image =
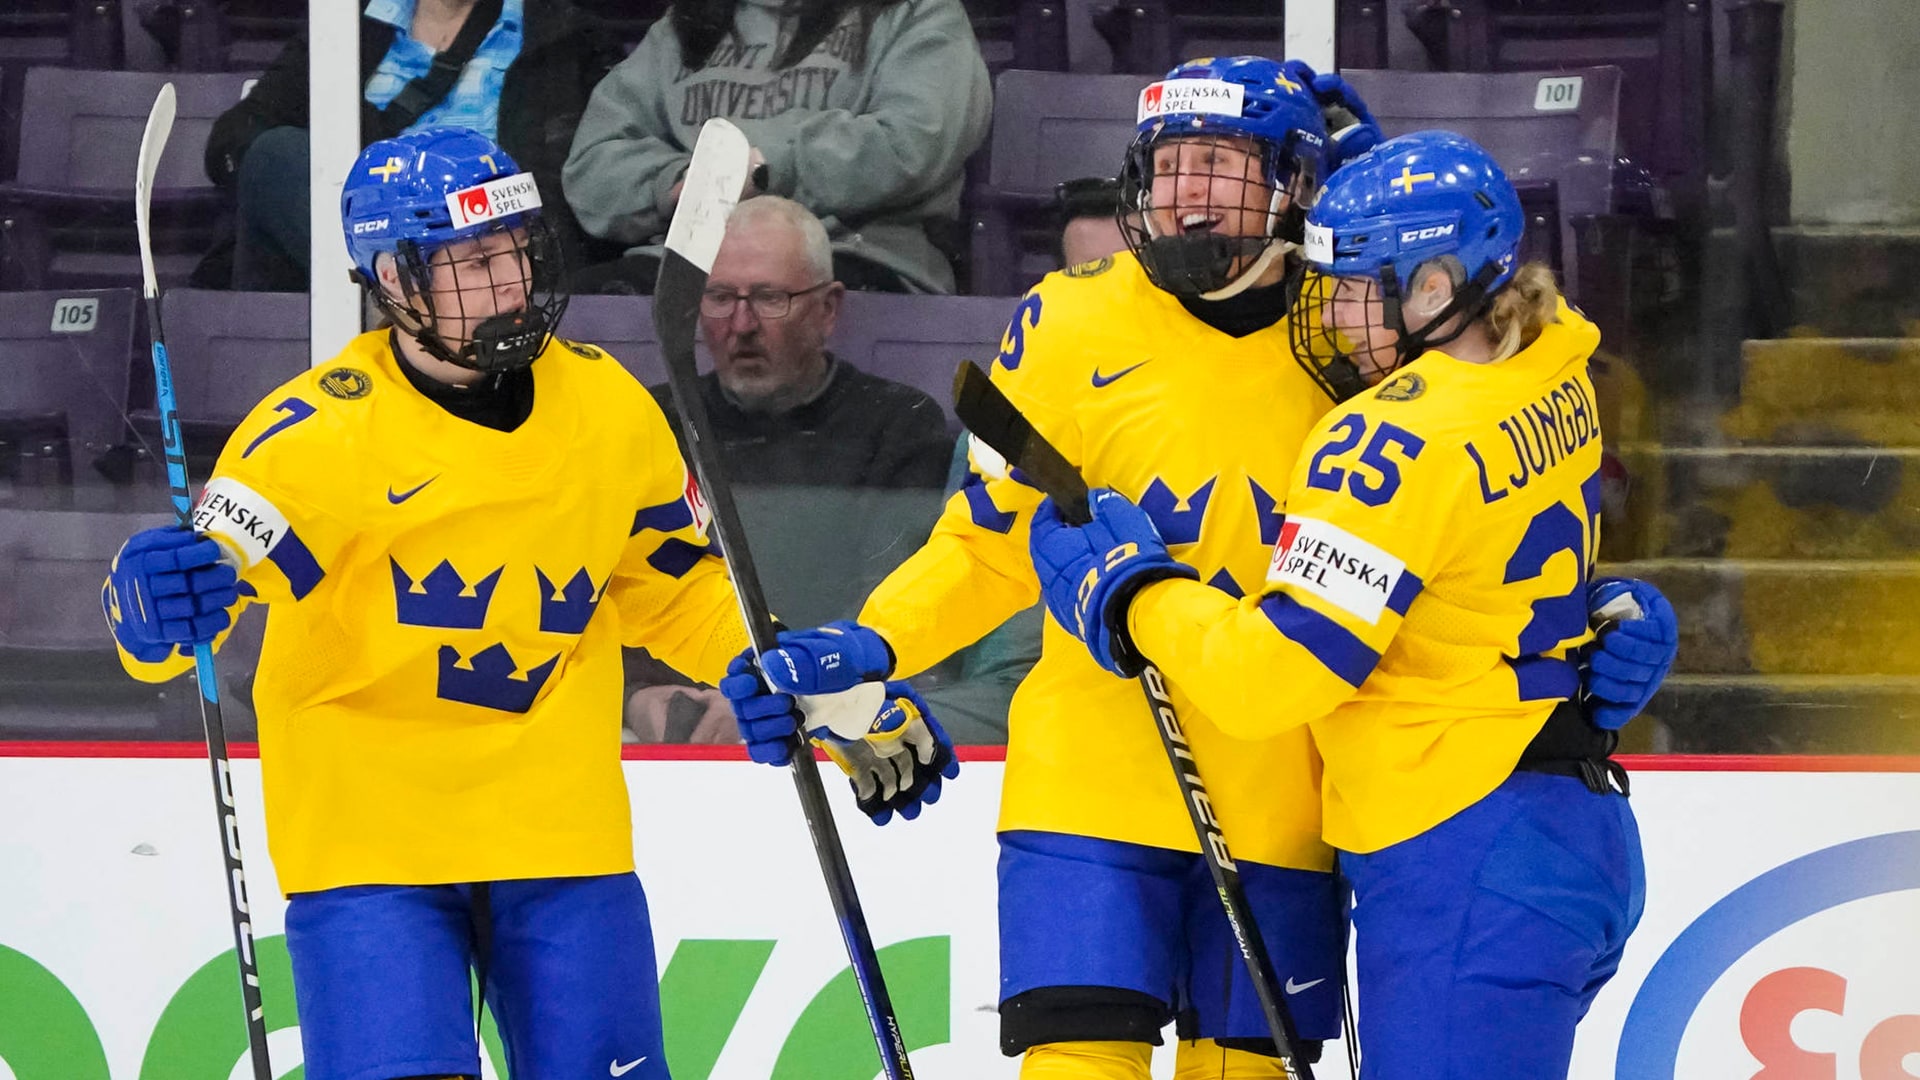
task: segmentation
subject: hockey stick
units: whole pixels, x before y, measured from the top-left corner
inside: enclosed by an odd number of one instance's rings
[[[231,771],[211,644],[194,646],[195,673],[201,696],[201,710],[220,825],[231,917],[254,1080],[272,1080],[262,1000],[232,788]],[[143,280],[143,292],[152,341],[151,351],[170,494],[177,522],[183,528],[193,528],[191,502],[173,384],[160,319],[159,294],[151,245],[150,208],[154,179],[176,114],[175,90],[170,82],[162,86],[147,120],[139,152],[135,190],[137,230]]]
[[[734,125],[718,118],[707,120],[698,138],[669,230],[654,297],[654,319],[668,373],[669,388],[680,413],[691,462],[696,472],[756,656],[777,647],[777,639],[701,394],[693,345],[699,303],[730,213],[747,178],[750,148],[746,138]],[[810,746],[798,732],[792,739],[790,768],[887,1080],[910,1080],[914,1075]]]
[[[1269,1028],[1281,1063],[1292,1080],[1313,1080],[1311,1065],[1298,1054],[1299,1038],[1263,940],[1251,912],[1239,874],[1161,672],[1149,661],[1138,676],[1166,754],[1181,786],[1187,812]],[[955,374],[954,391],[955,412],[971,434],[1022,471],[1031,482],[1054,499],[1064,520],[1079,525],[1091,520],[1087,486],[1075,467],[1051,445],[977,365],[963,360]]]

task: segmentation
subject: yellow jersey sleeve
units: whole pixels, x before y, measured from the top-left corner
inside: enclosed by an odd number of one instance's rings
[[[691,678],[717,684],[730,660],[750,644],[719,546],[707,537],[711,517],[695,476],[686,465],[664,416],[649,395],[637,409],[646,415],[647,458],[678,465],[651,470],[649,486],[640,492],[631,535],[607,588],[608,598],[619,612],[623,645],[650,650],[658,659]]]
[[[235,621],[250,603],[298,602],[310,594],[326,576],[338,553],[355,538],[355,528],[324,507],[338,500],[338,483],[356,473],[360,448],[342,413],[362,406],[353,388],[320,382],[343,377],[337,371],[304,374],[263,399],[237,427],[193,507],[192,528],[219,541],[236,567],[241,599],[232,612]],[[137,680],[163,682],[193,668],[191,650],[181,649],[160,663],[142,663],[121,650],[122,664]],[[224,632],[215,643],[216,651],[225,640]]]
[[[1458,489],[1458,478],[1423,457],[1428,442],[1408,426],[1368,414],[1369,398],[1334,413],[1309,436],[1288,494],[1284,524],[1270,562],[1263,595],[1237,600],[1192,581],[1167,581],[1142,590],[1129,610],[1129,628],[1136,645],[1225,730],[1242,738],[1261,738],[1325,716],[1354,695],[1379,664],[1426,579],[1441,560],[1440,544]]]
[[[950,497],[927,543],[877,586],[859,614],[859,621],[879,633],[894,651],[896,676],[910,677],[986,635],[1016,613],[1037,603],[1040,588],[1027,550],[1031,518],[1044,496],[1013,473],[998,455],[977,441],[970,441],[969,471],[960,490]],[[991,377],[1041,433],[1072,462],[1080,461],[1080,436],[1073,414],[1053,387],[1072,328],[1047,317],[1050,279],[1028,294],[1016,309],[991,368]]]

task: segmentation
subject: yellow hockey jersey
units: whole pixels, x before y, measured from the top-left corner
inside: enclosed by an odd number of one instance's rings
[[[705,510],[660,409],[628,373],[598,349],[554,340],[535,362],[532,414],[510,433],[456,418],[411,387],[383,331],[358,336],[331,365],[297,377],[267,396],[234,433],[196,505],[194,522],[239,557],[243,596],[270,606],[255,685],[269,849],[285,893],[368,883],[420,884],[614,873],[633,869],[631,821],[619,751],[623,685],[621,645],[644,646],[692,677],[716,681],[746,641],[724,566],[705,536]],[[122,654],[129,671],[146,680],[167,679],[192,665],[185,656],[146,666]]]
[[[1208,591],[1226,601],[1258,590],[1281,524],[1279,506],[1295,452],[1329,401],[1291,357],[1284,321],[1238,339],[1212,328],[1150,282],[1134,257],[1124,254],[1048,276],[1018,305],[992,369],[993,379],[1093,485],[1116,488],[1145,506],[1177,556],[1199,568]],[[1199,849],[1139,684],[1104,672],[1049,615],[1040,659],[1013,696],[999,828],[1084,835],[1177,850]],[[903,675],[923,670],[1037,601],[1040,590],[1028,550],[1028,532],[1041,493],[1010,478],[982,475],[977,457],[974,473],[948,504],[929,542],[875,589],[859,618],[890,642]],[[1269,864],[1325,870],[1332,856],[1319,837],[1318,762],[1304,729],[1245,740],[1224,733],[1225,719],[1209,716],[1175,688],[1175,702],[1235,856]]]
[[[1586,363],[1599,341],[1596,327],[1565,305],[1533,345],[1501,363],[1470,364],[1430,351],[1379,386],[1328,413],[1296,463],[1285,505],[1287,521],[1267,572],[1265,595],[1235,602],[1189,582],[1161,582],[1142,590],[1128,612],[1133,639],[1166,675],[1237,736],[1257,739],[1309,723],[1324,761],[1324,835],[1338,849],[1367,853],[1416,835],[1482,798],[1508,776],[1554,706],[1579,691],[1572,651],[1589,640],[1585,585],[1599,545],[1601,434]]]

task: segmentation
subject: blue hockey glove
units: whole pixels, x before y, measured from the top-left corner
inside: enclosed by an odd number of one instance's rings
[[[885,680],[893,671],[894,659],[890,648],[878,633],[854,622],[841,620],[812,630],[780,632],[777,647],[761,656],[761,668],[775,689],[794,694],[825,694],[848,690],[862,682]]]
[[[1310,66],[1300,60],[1288,60],[1283,65],[1283,71],[1289,79],[1307,86],[1320,106],[1328,135],[1327,170],[1329,174],[1347,162],[1369,150],[1383,139],[1383,132],[1363,99],[1338,73],[1316,74]]]
[[[1048,609],[1062,626],[1082,641],[1102,668],[1122,677],[1136,676],[1144,665],[1126,631],[1127,608],[1137,590],[1155,581],[1173,577],[1199,579],[1198,571],[1171,556],[1148,515],[1122,494],[1103,487],[1089,494],[1092,521],[1082,527],[1065,524],[1051,498],[1042,502],[1031,526],[1030,549]]]
[[[776,691],[769,687],[752,661],[752,652],[750,648],[733,659],[718,687],[733,711],[738,728],[753,761],[782,767],[790,762],[792,741],[800,729],[801,717],[793,695]]]
[[[1588,607],[1599,637],[1588,650],[1582,674],[1589,715],[1596,726],[1612,731],[1622,728],[1645,708],[1671,669],[1677,653],[1677,617],[1664,595],[1652,584],[1632,579],[1606,578],[1591,582],[1588,591]]]
[[[804,727],[811,742],[822,747],[850,778],[860,810],[884,825],[896,811],[909,820],[940,797],[941,779],[956,777],[959,767],[951,742],[923,700],[905,681],[860,683],[850,690],[821,695],[794,695],[771,689],[752,663],[749,650],[734,658],[718,688],[728,700],[753,761],[780,766],[790,765],[794,736]]]
[[[210,642],[231,624],[229,609],[238,602],[237,577],[234,568],[222,561],[223,550],[217,541],[174,526],[144,530],[131,537],[116,555],[102,593],[103,607],[116,640],[135,659],[148,664],[166,659],[175,647]]]

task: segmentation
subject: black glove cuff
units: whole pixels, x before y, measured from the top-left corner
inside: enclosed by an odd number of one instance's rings
[[[1176,578],[1199,581],[1199,574],[1196,569],[1183,563],[1175,563],[1171,565],[1142,570],[1119,584],[1115,592],[1108,600],[1103,613],[1112,657],[1127,677],[1136,677],[1148,662],[1132,641],[1128,627],[1128,614],[1132,601],[1139,591],[1156,582]]]

